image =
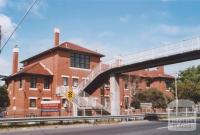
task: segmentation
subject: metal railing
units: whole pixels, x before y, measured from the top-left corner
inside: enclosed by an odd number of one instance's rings
[[[200,38],[198,37],[193,39],[183,41],[173,44],[168,45],[161,47],[149,50],[144,51],[140,53],[137,53],[133,55],[128,55],[117,59],[113,59],[109,61],[103,63],[99,63],[89,74],[87,77],[87,79],[83,81],[78,85],[77,89],[77,93],[80,97],[80,94],[84,88],[88,86],[98,75],[106,71],[116,67],[119,67],[127,65],[136,63],[150,60],[158,58],[167,57],[173,55],[180,54],[196,50],[200,50]]]
[[[63,121],[71,121],[88,120],[95,120],[112,119],[129,119],[142,120],[144,119],[144,115],[142,114],[138,114],[136,115],[129,115],[113,116],[80,116],[76,117],[66,116],[50,117],[42,117],[26,118],[6,118],[0,119],[0,123],[2,124],[7,123],[19,123],[36,122],[48,122],[55,121],[53,122],[58,121],[58,122]]]
[[[79,96],[81,95],[76,94],[73,100],[74,104],[75,102],[77,106],[78,104],[78,108],[81,109],[96,109],[103,110],[109,113],[110,113],[110,106],[109,108],[101,104],[101,101],[99,97],[95,97],[88,94],[89,93],[84,92],[84,96]]]
[[[112,59],[109,61],[103,63],[99,63],[90,73],[87,77],[88,79],[81,82],[78,86],[79,93],[80,92],[87,86],[100,74],[110,69],[136,63],[150,60],[158,58],[167,57],[173,55],[180,54],[196,50],[200,50],[200,37],[199,37],[192,39],[183,41],[173,44],[168,45],[161,47],[149,50],[144,51],[139,53],[133,54],[135,55],[130,55],[118,58],[119,59]]]

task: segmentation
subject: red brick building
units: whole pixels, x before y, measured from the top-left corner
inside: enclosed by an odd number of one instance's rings
[[[56,89],[59,86],[64,86],[67,88],[76,88],[81,81],[86,79],[87,75],[101,62],[101,58],[105,56],[95,51],[90,50],[69,42],[59,43],[59,30],[55,28],[54,41],[54,47],[22,61],[23,66],[19,71],[18,64],[18,60],[19,50],[16,46],[13,50],[13,61],[12,74],[6,78],[6,83],[8,87],[9,95],[11,103],[10,107],[8,109],[8,115],[17,117],[34,115],[39,116],[41,115],[41,101],[58,100],[61,102],[61,107],[60,105],[61,112],[46,112],[42,115],[71,115],[72,108],[72,104],[67,102],[66,98],[62,97],[57,94]],[[164,92],[168,89],[167,84],[174,79],[173,77],[165,74],[163,67],[159,67],[155,70],[150,71],[148,70],[144,70],[121,74],[120,77],[121,103],[122,111],[127,108],[127,102],[130,103],[130,91],[128,85],[131,79],[132,83],[139,78],[140,81],[135,81],[135,90],[144,89],[150,87],[154,87]],[[102,85],[106,87],[98,88],[91,96],[97,97],[104,106],[109,106],[109,85]]]
[[[159,90],[165,94],[165,96],[171,97],[172,95],[170,91],[172,88],[172,83],[174,79],[174,77],[164,73],[164,67],[162,66],[159,67],[130,72],[128,73],[124,73],[119,76],[120,92],[120,100],[121,112],[122,114],[127,111],[130,107],[131,101],[132,96],[136,94],[138,91],[147,89],[152,88]],[[103,87],[101,90],[101,98],[102,104],[107,105],[109,105],[110,99],[110,95],[109,82],[107,82]]]

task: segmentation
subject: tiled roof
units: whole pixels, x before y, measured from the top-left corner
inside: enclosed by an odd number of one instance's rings
[[[81,52],[97,56],[102,57],[104,57],[104,55],[94,51],[88,49],[75,44],[70,42],[65,42],[55,47],[49,49],[38,54],[26,59],[20,62],[23,63],[30,60],[37,58],[43,55],[51,52],[57,50],[61,50],[59,49],[66,51],[72,50],[73,51]]]
[[[59,47],[66,48],[71,50],[83,52],[96,55],[101,56],[105,56],[95,51],[90,50],[86,48],[80,46],[70,42],[65,42],[60,45],[59,46]]]
[[[27,66],[16,73],[11,75],[6,78],[8,79],[14,77],[21,74],[27,74],[38,75],[51,76],[53,75],[52,72],[41,63],[40,62],[29,66]]]
[[[138,71],[134,71],[129,73],[125,73],[127,76],[128,74],[142,77],[151,78],[166,78],[173,79],[174,77],[170,75],[166,74],[162,74],[157,71],[150,71],[140,70]]]

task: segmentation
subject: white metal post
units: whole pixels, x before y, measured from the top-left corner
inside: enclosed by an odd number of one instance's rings
[[[178,99],[177,86],[177,76],[175,76],[175,90],[176,104],[176,117],[178,114]]]

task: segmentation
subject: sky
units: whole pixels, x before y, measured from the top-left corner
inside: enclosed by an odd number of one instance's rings
[[[99,52],[107,56],[103,59],[105,61],[120,55],[124,56],[128,54],[132,54],[153,48],[165,46],[164,45],[199,36],[200,34],[200,0],[39,0],[25,20],[5,47],[0,55],[0,74],[8,75],[11,73],[12,57],[12,48],[17,44],[20,49],[20,54],[19,61],[23,60],[47,49],[53,47],[53,30],[56,26],[61,30],[60,37],[61,42],[68,41],[78,44],[82,46]],[[33,2],[33,0],[0,0],[0,25],[2,25],[3,37],[2,46],[12,32]],[[166,66],[165,67],[167,73],[172,75],[190,66],[200,64],[200,60],[187,62]]]

